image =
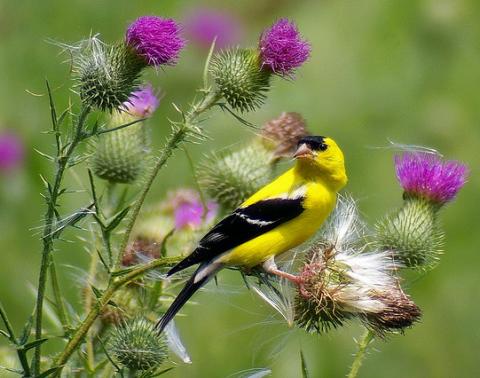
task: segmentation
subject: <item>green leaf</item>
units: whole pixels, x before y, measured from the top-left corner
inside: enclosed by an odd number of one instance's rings
[[[6,371],[21,375],[23,375],[23,371],[18,369],[10,368],[3,366],[0,365],[0,369],[2,369]]]
[[[167,252],[166,245],[169,238],[174,234],[175,230],[175,228],[173,228],[167,233],[162,242],[161,247],[160,256],[162,257],[166,257]]]
[[[300,352],[301,361],[302,375],[303,378],[309,378],[310,376],[307,366],[304,354],[302,350]]]
[[[20,349],[22,349],[25,351],[27,351],[33,348],[37,347],[37,346],[42,344],[48,340],[48,338],[41,338],[43,339],[36,340],[26,344],[21,347]]]
[[[57,119],[56,110],[52,94],[50,86],[48,80],[46,80],[46,84],[49,100],[50,109],[51,113],[51,119],[54,132],[58,130],[57,125]]]
[[[33,148],[35,152],[36,152],[43,157],[50,161],[54,161],[55,159],[55,158],[47,154],[42,152],[39,150],[35,148]]]
[[[157,377],[162,375],[172,370],[173,368],[174,370],[174,367],[171,367],[167,368],[163,370],[156,373],[154,373],[150,375],[147,376],[149,377]]]
[[[10,339],[10,335],[6,332],[2,330],[0,330],[0,335],[2,335],[7,338]]]
[[[118,126],[113,128],[99,129],[96,131],[96,135],[99,135],[116,131],[133,125],[146,120],[148,118],[140,118],[142,119],[137,119],[131,122]]]
[[[106,226],[105,231],[108,232],[109,232],[115,229],[120,223],[128,213],[130,209],[130,207],[126,207],[115,216],[114,217],[110,223]]]
[[[61,368],[59,367],[55,367],[50,369],[49,369],[37,376],[35,377],[38,378],[44,378],[56,372]]]
[[[91,288],[95,295],[97,299],[101,298],[103,294],[103,291],[102,291],[98,289],[94,286],[92,284]]]
[[[30,338],[31,331],[33,324],[35,310],[35,308],[33,312],[30,316],[25,324],[23,328],[22,333],[19,340],[19,345],[23,345],[27,343],[29,336]]]
[[[135,267],[129,267],[131,268],[127,268],[115,271],[111,273],[112,278],[113,277],[117,277],[122,276],[129,273],[135,269]]]

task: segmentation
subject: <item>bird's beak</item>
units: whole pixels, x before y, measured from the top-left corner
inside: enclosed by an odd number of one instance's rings
[[[304,143],[300,145],[296,151],[293,156],[295,158],[312,158],[313,156],[313,151],[307,146],[308,145]]]

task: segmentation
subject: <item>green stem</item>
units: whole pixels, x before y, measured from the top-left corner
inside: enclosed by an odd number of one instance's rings
[[[86,317],[73,333],[71,338],[63,351],[58,357],[52,366],[58,366],[59,370],[55,374],[55,376],[60,376],[61,370],[82,341],[90,328],[94,322],[108,303],[116,291],[129,282],[149,271],[160,267],[171,266],[177,263],[181,260],[181,257],[169,257],[155,260],[137,267],[125,274],[111,281],[109,287],[105,290],[103,294],[93,306],[90,310]]]
[[[42,240],[43,240],[43,245],[36,303],[35,326],[35,340],[40,340],[42,336],[43,304],[44,301],[48,269],[51,263],[51,253],[53,249],[54,239],[53,235],[56,213],[57,202],[59,195],[64,174],[74,150],[81,141],[83,136],[82,132],[83,126],[90,111],[90,108],[83,108],[80,113],[76,126],[73,138],[64,154],[60,150],[57,160],[57,168],[53,188],[46,194],[47,210],[45,216],[45,223]],[[33,364],[33,369],[35,377],[40,371],[41,343],[35,349]]]
[[[16,344],[17,342],[12,325],[11,324],[4,309],[2,304],[0,302],[0,317],[1,317],[9,335],[9,338],[12,343]]]
[[[56,266],[52,255],[50,266],[50,273],[52,288],[54,295],[55,302],[57,313],[61,322],[64,333],[67,335],[70,329],[69,320],[67,316],[66,308],[64,303],[59,284],[58,277],[56,271]]]
[[[351,367],[350,371],[347,376],[347,378],[356,378],[365,356],[369,346],[373,340],[375,335],[371,330],[366,329],[364,334],[362,338],[358,344],[358,349]]]
[[[156,162],[149,174],[137,199],[133,205],[128,219],[124,235],[117,252],[117,256],[113,271],[117,270],[120,266],[123,252],[126,248],[137,217],[148,193],[159,171],[163,168],[167,161],[172,155],[175,149],[184,141],[195,122],[198,116],[213,106],[220,99],[219,95],[214,92],[210,92],[203,97],[201,101],[193,106],[190,112],[185,115],[183,120],[178,127],[174,129],[172,133],[167,140],[167,142]]]

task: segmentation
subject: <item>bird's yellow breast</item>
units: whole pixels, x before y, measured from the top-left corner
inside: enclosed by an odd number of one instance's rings
[[[299,245],[311,237],[319,228],[333,209],[336,201],[336,193],[321,183],[315,182],[305,183],[305,199],[303,203],[304,211],[297,217],[268,232],[240,245],[224,255],[220,259],[221,262],[227,265],[251,267],[261,264],[270,258],[281,254],[286,251]],[[290,182],[292,188],[296,185],[288,176],[282,179],[285,183]]]

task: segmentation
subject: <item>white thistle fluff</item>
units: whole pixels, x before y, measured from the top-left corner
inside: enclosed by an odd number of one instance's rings
[[[335,210],[321,231],[318,241],[307,251],[308,257],[300,276],[302,280],[296,300],[296,322],[308,330],[322,330],[342,325],[344,320],[354,317],[358,317],[377,332],[382,333],[390,329],[403,328],[412,324],[420,315],[418,308],[402,291],[394,272],[399,266],[388,251],[368,251],[370,246],[366,240],[367,233],[365,225],[360,219],[355,201],[348,196],[339,199]]]

